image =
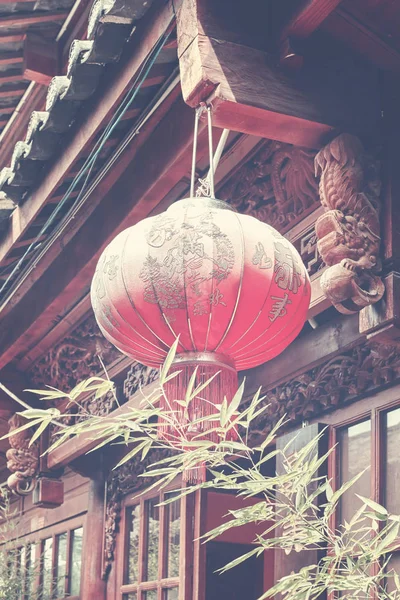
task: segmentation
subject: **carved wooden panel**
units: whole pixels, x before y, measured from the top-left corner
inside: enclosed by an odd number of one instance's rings
[[[242,213],[249,214],[269,224],[282,233],[289,229],[313,210],[319,205],[318,186],[314,171],[314,163],[315,153],[309,150],[275,141],[269,140],[258,147],[256,153],[239,168],[218,191],[218,197],[227,201]]]
[[[293,242],[302,259],[310,278],[326,266],[319,252],[317,244],[317,237],[314,222],[306,230],[299,239]]]
[[[69,391],[73,387],[80,381],[102,371],[99,356],[106,366],[110,364],[123,355],[111,344],[107,341],[101,333],[96,323],[95,318],[91,315],[66,337],[57,344],[42,358],[33,366],[29,373],[31,381],[38,386],[50,385],[58,389]]]
[[[127,373],[123,386],[123,391],[125,399],[128,400],[140,389],[153,382],[158,378],[159,370],[146,367],[140,363],[134,362]]]
[[[323,413],[360,398],[360,396],[400,380],[400,352],[398,347],[380,344],[359,346],[347,352],[334,357],[330,361],[300,375],[266,393],[266,401],[268,409],[252,433],[253,436],[264,432],[282,416],[286,415],[292,423],[308,420]]]

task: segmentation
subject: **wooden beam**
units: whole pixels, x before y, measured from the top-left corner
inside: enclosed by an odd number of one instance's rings
[[[104,92],[99,91],[97,95],[97,104],[90,107],[90,110],[54,166],[49,172],[37,189],[31,195],[29,201],[19,207],[17,215],[12,217],[12,225],[6,235],[0,243],[0,263],[5,258],[15,242],[21,238],[33,220],[64,180],[73,164],[77,158],[107,121],[123,96],[132,84],[144,60],[157,41],[170,27],[174,17],[172,2],[155,5],[158,10],[152,20],[132,38],[130,46],[126,48],[126,59],[122,64],[121,70],[104,83]],[[0,163],[2,158],[0,152]]]
[[[49,469],[55,470],[60,468],[66,466],[77,459],[81,456],[88,453],[100,443],[101,438],[94,439],[91,433],[81,435],[77,438],[71,439],[48,453],[47,465]],[[127,414],[131,408],[138,408],[143,398],[143,394],[141,390],[134,394],[132,398],[126,403],[113,412],[113,416],[117,417]],[[146,388],[149,392],[156,389],[159,384],[155,382]]]
[[[381,37],[343,9],[340,8],[333,12],[324,22],[321,27],[322,30],[327,32],[343,42],[347,46],[351,48],[356,52],[365,56],[375,65],[398,72],[400,71],[400,54],[399,50],[392,46],[388,38]]]
[[[6,35],[0,35],[0,46],[1,48],[1,44],[18,43],[23,42],[25,38],[26,34],[25,32],[16,33],[18,32],[12,34]]]
[[[46,12],[44,13],[39,11],[34,14],[25,14],[17,13],[11,16],[0,16],[0,29],[10,29],[10,27],[19,28],[29,27],[31,25],[47,23],[64,21],[68,17],[68,12]]]
[[[170,75],[171,71],[171,63],[156,63],[151,69],[147,77],[142,86],[142,89],[145,88],[157,85],[159,85]]]
[[[58,48],[56,43],[52,40],[47,40],[36,34],[27,33],[24,45],[23,66],[23,74],[25,79],[36,82],[43,85],[49,85],[53,77],[59,74],[59,69]]]
[[[332,13],[343,0],[301,0],[296,10],[290,20],[283,28],[281,38],[292,37],[301,38],[305,38],[311,35],[331,13]]]
[[[4,84],[19,82],[23,82],[23,77],[22,73],[23,72],[11,75],[6,75],[0,76],[0,86]]]
[[[30,245],[30,244],[35,242],[38,243],[45,240],[47,237],[47,235],[43,235],[38,238],[36,237],[28,239],[23,239],[16,243],[14,247],[15,249],[19,248],[23,248]]]
[[[262,385],[264,392],[287,380],[313,368],[318,365],[324,363],[337,354],[344,352],[362,343],[365,339],[365,335],[360,334],[358,324],[358,315],[340,316],[332,322],[327,323],[296,339],[284,352],[274,359],[247,372],[243,372],[247,382],[246,395],[251,397]]]
[[[26,87],[20,88],[15,88],[11,90],[2,90],[0,86],[0,99],[3,98],[13,97],[22,95],[26,90]]]
[[[359,65],[355,66],[347,59],[335,68],[334,82],[331,74],[332,64],[328,67],[323,53],[311,58],[296,79],[286,78],[267,54],[259,50],[231,40],[232,34],[213,21],[215,3],[211,0],[184,0],[177,16],[178,49],[183,97],[190,106],[195,107],[202,102],[211,102],[213,106],[214,124],[220,127],[309,147],[319,147],[336,128],[345,127],[351,131],[366,130],[372,126],[376,128],[379,117],[379,100],[376,92],[378,73],[359,72]],[[349,89],[349,68],[354,82],[354,95]],[[360,106],[365,110],[361,115]],[[229,11],[228,1],[225,9]]]
[[[13,53],[3,53],[5,54],[0,54],[0,65],[22,64],[24,59],[22,55],[20,55]]]
[[[11,114],[15,111],[16,107],[16,105],[12,105],[14,106],[3,106],[5,107],[0,106],[0,115],[7,114]]]

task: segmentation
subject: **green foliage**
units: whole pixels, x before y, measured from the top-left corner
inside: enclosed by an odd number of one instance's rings
[[[318,437],[296,453],[289,446],[283,450],[275,450],[274,441],[283,424],[281,419],[256,447],[248,443],[252,423],[266,410],[265,400],[259,392],[239,411],[244,393],[243,384],[229,405],[225,399],[215,406],[215,413],[191,423],[187,419],[179,420],[173,410],[160,410],[159,401],[162,396],[170,407],[170,400],[177,400],[187,418],[190,403],[211,381],[195,386],[195,376],[191,379],[184,398],[166,399],[165,382],[178,375],[168,373],[176,351],[175,343],[160,373],[159,386],[143,398],[140,406],[130,406],[123,415],[100,417],[92,416],[74,425],[63,425],[53,449],[74,435],[89,434],[98,442],[96,449],[110,443],[129,445],[129,450],[120,464],[139,454],[143,459],[150,450],[162,448],[170,451],[165,458],[152,465],[143,476],[155,478],[153,486],[168,485],[186,469],[205,463],[209,473],[209,482],[178,490],[182,496],[202,487],[228,491],[244,498],[258,498],[256,503],[230,512],[230,519],[206,535],[204,542],[214,539],[227,530],[249,524],[262,524],[264,530],[254,541],[254,550],[225,566],[224,570],[233,568],[254,554],[259,555],[269,549],[282,549],[286,554],[321,549],[322,559],[282,579],[262,597],[271,598],[278,594],[285,600],[315,600],[327,593],[340,592],[340,599],[361,600],[374,597],[383,600],[400,600],[400,583],[397,574],[387,573],[389,559],[399,537],[400,517],[389,514],[385,508],[366,498],[361,498],[363,504],[350,521],[334,528],[332,516],[337,509],[343,495],[350,493],[354,480],[333,491],[330,480],[318,474],[329,456],[318,456]],[[95,393],[98,397],[113,390],[113,385],[108,379],[92,378],[76,386],[69,394],[54,390],[32,390],[44,400],[68,398],[71,404],[78,404],[86,393]],[[55,420],[61,425],[70,415],[50,409],[41,411],[26,411],[22,414],[42,430]],[[278,458],[283,470],[273,476],[264,475],[264,464]],[[167,422],[176,431],[173,437],[159,439],[159,421]],[[217,435],[218,443],[211,442],[204,432],[205,421]],[[239,432],[238,441],[229,441],[233,428]],[[392,592],[387,591],[387,579],[392,578]]]

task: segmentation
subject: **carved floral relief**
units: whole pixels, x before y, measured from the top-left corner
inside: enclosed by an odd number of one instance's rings
[[[289,229],[303,217],[319,205],[318,186],[314,173],[314,159],[315,153],[310,150],[270,140],[261,145],[255,155],[234,173],[218,192],[218,197],[230,203],[241,213],[249,214],[270,225],[282,233]]]
[[[358,399],[363,395],[388,385],[392,385],[400,379],[400,353],[397,347],[380,344],[368,346],[364,344],[337,356],[329,361],[302,374],[267,392],[265,401],[268,406],[268,410],[257,425],[257,430],[253,431],[252,435],[264,432],[275,423],[281,417],[285,415],[293,423],[299,422],[310,419]]]
[[[42,358],[33,366],[29,373],[31,381],[38,386],[50,385],[59,389],[68,391],[80,381],[98,373],[101,369],[100,356],[106,367],[123,355],[103,337],[95,321],[95,317],[91,315],[65,338],[58,343]]]

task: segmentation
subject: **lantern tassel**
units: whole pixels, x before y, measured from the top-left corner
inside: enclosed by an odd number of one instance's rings
[[[176,376],[168,381],[164,387],[164,395],[161,400],[161,408],[169,417],[159,421],[159,437],[184,450],[186,441],[197,440],[208,440],[216,444],[222,440],[215,428],[220,426],[219,411],[217,405],[221,405],[225,398],[230,403],[238,387],[238,378],[236,370],[230,363],[211,353],[204,353],[199,356],[196,352],[189,355],[178,356],[170,369],[170,373],[179,372]],[[191,483],[205,482],[206,478],[206,466],[203,462],[189,467],[184,471],[183,480]],[[189,401],[187,406],[183,405],[192,376],[197,368],[193,390],[204,384],[209,383],[202,388],[198,394]],[[237,430],[233,427],[227,431],[226,440],[232,441],[237,439]]]

